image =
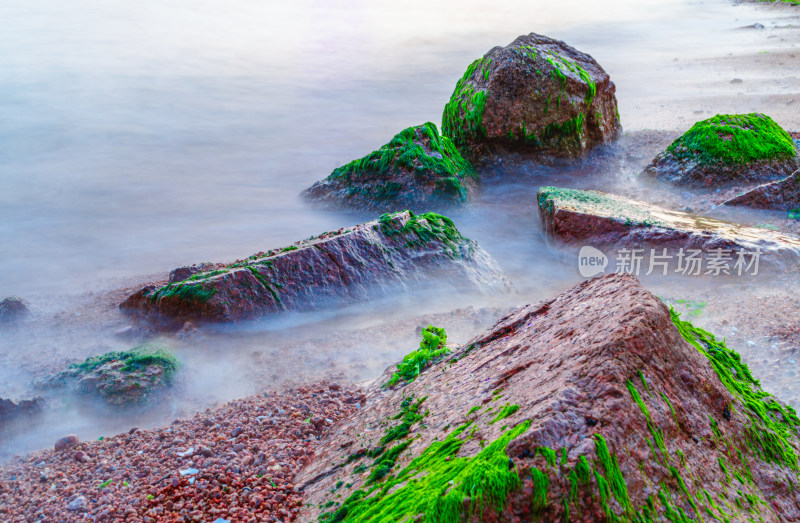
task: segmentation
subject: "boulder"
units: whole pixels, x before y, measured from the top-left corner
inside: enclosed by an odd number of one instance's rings
[[[433,213],[417,215],[409,211],[382,215],[379,220],[322,234],[284,248],[262,252],[219,269],[197,274],[184,281],[159,287],[148,286],[133,294],[120,305],[120,309],[166,328],[180,328],[186,322],[227,322],[251,319],[283,311],[313,310],[395,293],[407,287],[415,287],[443,280],[489,292],[507,289],[507,283],[494,260],[475,242],[463,237],[449,218]]]
[[[787,211],[794,210],[800,208],[800,169],[788,177],[778,181],[760,185],[725,202],[724,205],[739,206],[745,206],[754,208]]]
[[[366,406],[333,429],[317,449],[312,462],[294,480],[306,498],[298,520],[330,522],[459,521],[798,521],[800,513],[798,418],[794,410],[763,390],[737,355],[712,335],[687,323],[629,275],[610,275],[580,283],[554,299],[519,308],[403,386],[387,387],[393,368],[368,390]]]
[[[0,323],[16,321],[30,314],[30,311],[22,298],[15,296],[11,296],[0,301]]]
[[[74,434],[71,434],[60,438],[55,442],[54,447],[55,450],[60,452],[61,451],[68,450],[76,446],[81,442],[78,436]]]
[[[732,115],[720,115],[698,122],[688,131],[676,140],[661,153],[644,169],[644,173],[679,184],[713,187],[723,187],[744,183],[761,183],[786,177],[800,167],[797,148],[791,136],[768,116],[756,113]]]
[[[732,254],[761,252],[760,262],[796,263],[800,253],[800,237],[766,229],[745,226],[713,218],[675,211],[608,193],[543,186],[538,192],[539,213],[541,225],[548,236],[569,245],[585,245],[613,250],[651,247],[666,250],[674,256],[679,249],[696,250],[708,253],[722,249]]]
[[[86,359],[83,363],[71,364],[67,369],[48,378],[37,385],[50,388],[66,387],[76,392],[98,396],[108,403],[118,405],[142,402],[155,392],[171,385],[179,364],[176,359],[170,352],[151,344],[146,344],[127,351],[111,352]]]
[[[543,159],[551,157],[575,157],[591,147],[612,140],[621,130],[614,85],[607,73],[592,57],[569,46],[565,43],[542,35],[532,33],[519,37],[506,47],[495,47],[471,64],[458,82],[442,116],[442,131],[470,158],[508,151],[518,151],[532,154]]]
[[[32,398],[18,401],[0,398],[0,422],[6,422],[21,417],[40,413],[45,405],[45,400],[40,396],[36,396]]]
[[[467,203],[479,180],[477,173],[468,161],[464,159],[448,137],[441,136],[433,122],[407,128],[399,133],[388,143],[366,156],[336,169],[325,179],[316,183],[303,193],[308,198],[336,205],[375,210],[394,210],[398,208],[415,208],[446,204],[458,205]]]

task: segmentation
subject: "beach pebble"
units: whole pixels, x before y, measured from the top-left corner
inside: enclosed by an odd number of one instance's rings
[[[62,451],[68,449],[77,445],[80,441],[77,435],[71,434],[58,439],[55,443],[54,447],[56,451]]]

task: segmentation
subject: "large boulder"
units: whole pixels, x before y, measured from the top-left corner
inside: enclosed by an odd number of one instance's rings
[[[0,301],[0,323],[9,323],[25,317],[30,314],[30,311],[22,298],[15,296],[11,296]]]
[[[751,207],[754,208],[787,211],[794,210],[800,208],[800,169],[788,177],[781,180],[760,185],[723,203],[726,205]]]
[[[764,391],[738,355],[713,336],[685,322],[629,275],[611,275],[581,283],[552,300],[522,307],[427,369],[409,383],[388,387],[393,368],[368,390],[366,406],[333,430],[317,449],[312,463],[294,481],[306,497],[300,521],[346,522],[571,521],[800,521],[798,417],[793,409]]]
[[[178,365],[176,358],[166,350],[150,344],[146,344],[127,351],[112,352],[88,358],[82,363],[72,364],[65,370],[38,384],[49,388],[66,387],[76,392],[98,396],[108,403],[118,405],[142,402],[154,393],[172,384]]]
[[[133,294],[119,306],[124,312],[145,318],[166,328],[181,327],[185,321],[227,322],[257,318],[271,313],[320,309],[348,302],[358,302],[371,297],[396,293],[406,287],[416,287],[441,280],[453,282],[460,287],[470,286],[486,292],[506,289],[507,283],[494,260],[475,242],[463,237],[449,218],[433,213],[417,215],[409,211],[382,215],[379,220],[322,234],[281,249],[267,251],[218,269],[196,274],[183,281],[159,287],[148,286]]]
[[[415,208],[446,204],[466,204],[479,181],[477,173],[468,161],[464,159],[448,137],[440,135],[434,123],[427,123],[422,125],[407,128],[399,133],[388,143],[366,156],[336,169],[325,179],[316,183],[303,193],[306,197],[328,203],[365,209],[393,210],[399,208]]]
[[[609,193],[543,186],[538,192],[538,200],[541,225],[548,236],[566,244],[583,245],[614,250],[650,247],[668,250],[673,257],[681,249],[712,253],[719,250],[728,251],[732,255],[731,265],[737,258],[734,254],[760,252],[760,263],[796,263],[800,254],[800,237],[765,229],[745,226],[712,218],[675,211]]]
[[[744,183],[759,183],[783,178],[800,168],[800,160],[793,138],[768,116],[756,113],[749,114],[720,115],[698,122],[688,131],[676,140],[661,153],[645,168],[644,173],[675,183],[711,187],[722,187]]]
[[[574,157],[591,147],[614,139],[621,129],[615,94],[615,86],[606,72],[592,57],[569,46],[563,42],[541,35],[532,33],[519,37],[506,47],[495,47],[471,64],[458,82],[442,116],[442,132],[470,157],[507,151],[531,153],[543,159],[550,157]]]

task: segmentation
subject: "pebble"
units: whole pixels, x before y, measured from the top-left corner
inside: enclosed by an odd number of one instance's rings
[[[77,445],[80,441],[77,435],[71,434],[58,439],[53,446],[56,451],[60,451],[68,449]]]
[[[80,511],[85,509],[87,504],[86,498],[82,496],[79,496],[67,504],[67,510],[74,511]]]

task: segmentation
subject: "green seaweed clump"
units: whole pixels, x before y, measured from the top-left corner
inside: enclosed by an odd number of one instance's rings
[[[720,115],[695,123],[693,127],[669,146],[666,151],[676,157],[696,160],[705,164],[743,164],[760,161],[788,160],[794,157],[797,153],[792,137],[770,117],[759,113]]]
[[[444,329],[430,325],[422,330],[422,340],[418,349],[406,355],[398,365],[397,370],[386,384],[385,387],[392,387],[401,380],[410,383],[428,366],[435,362],[443,356],[449,354],[450,350],[446,347],[447,337]]]
[[[487,95],[487,89],[477,89],[469,82],[474,72],[479,69],[484,62],[485,58],[479,58],[471,63],[467,68],[462,78],[458,81],[449,101],[445,106],[442,118],[442,130],[443,134],[450,137],[456,146],[464,146],[476,137],[485,137],[486,131],[482,124]],[[484,78],[488,80],[489,68],[488,63],[482,73]]]
[[[81,374],[87,374],[93,372],[110,363],[119,362],[124,363],[119,371],[132,373],[150,366],[157,366],[162,369],[165,380],[170,381],[178,367],[178,361],[171,353],[150,343],[146,343],[127,351],[110,352],[105,354],[87,358],[84,362],[71,364],[68,368]]]
[[[409,213],[409,220],[402,226],[396,218],[403,212],[382,214],[379,219],[377,227],[387,236],[393,236],[397,235],[408,236],[407,246],[412,247],[429,244],[432,240],[441,241],[452,256],[458,256],[460,242],[467,240],[460,233],[451,219],[445,216],[431,212],[417,215],[411,211],[403,211]]]

